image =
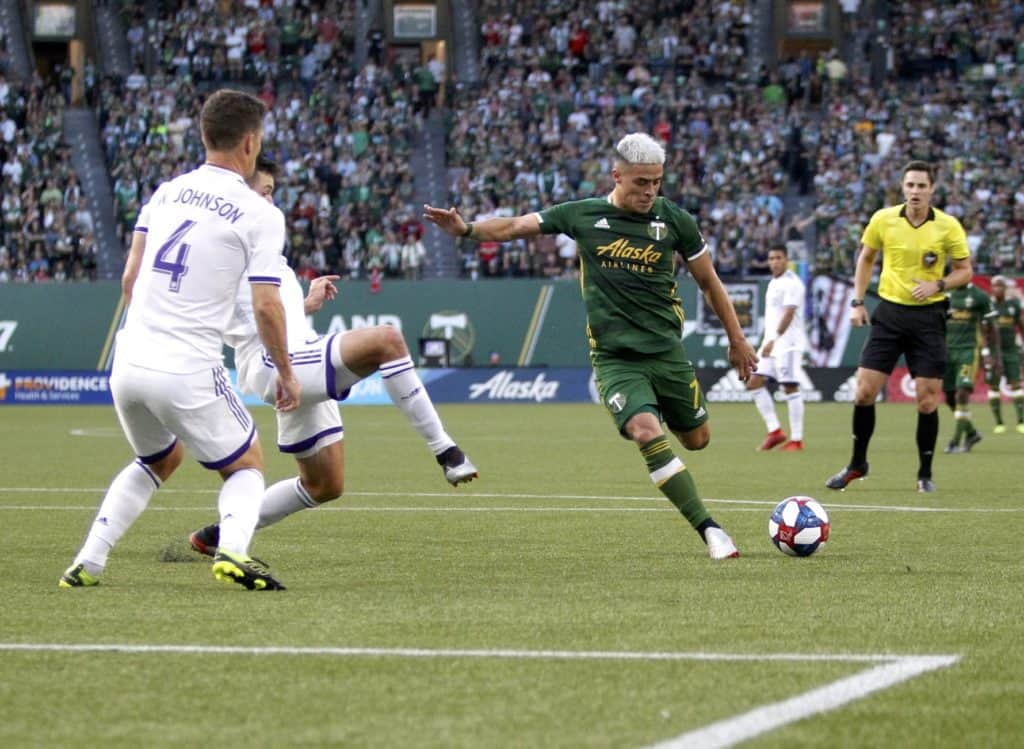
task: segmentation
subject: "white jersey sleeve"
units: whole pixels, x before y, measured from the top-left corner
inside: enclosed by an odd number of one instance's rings
[[[796,349],[802,351],[806,350],[807,345],[804,310],[806,293],[804,284],[796,274],[788,269],[785,273],[769,282],[766,292],[764,341],[775,339],[773,351],[778,352]],[[779,336],[777,332],[784,313],[791,308],[795,310],[793,318],[783,335]]]
[[[256,278],[261,283],[280,284],[279,259],[284,239],[284,215],[253,192],[238,173],[206,164],[161,186],[141,213],[137,228],[146,232],[146,246],[124,327],[118,335],[116,356],[137,365],[172,373],[192,373],[222,363],[222,339],[234,312],[239,286],[243,279]]]

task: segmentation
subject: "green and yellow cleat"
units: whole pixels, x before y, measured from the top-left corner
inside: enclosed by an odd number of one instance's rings
[[[993,432],[996,434],[1002,434],[1007,432],[1007,427],[1003,424],[999,424],[994,427]]]
[[[215,554],[212,569],[214,577],[223,582],[233,582],[244,586],[249,590],[286,590],[285,586],[278,581],[270,574],[266,564],[260,560],[243,555],[233,553],[219,548]]]
[[[83,564],[78,564],[70,567],[63,573],[58,583],[59,588],[91,587],[99,584],[99,578],[92,575],[85,571]]]
[[[1018,423],[1016,427],[1016,431],[1019,433],[1024,434],[1024,423]]]

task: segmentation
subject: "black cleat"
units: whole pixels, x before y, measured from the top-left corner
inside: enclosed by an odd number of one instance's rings
[[[275,579],[269,572],[267,565],[261,560],[219,549],[215,555],[212,571],[215,578],[224,582],[234,582],[244,586],[249,590],[286,590],[285,586]]]
[[[944,449],[944,453],[948,454],[952,454],[959,453],[964,451],[963,449],[956,440],[951,440],[948,444]]]
[[[856,479],[862,479],[868,475],[868,465],[865,461],[863,465],[855,468],[851,467],[847,467],[827,480],[825,486],[830,489],[837,490],[844,490],[850,482]]]
[[[972,434],[967,436],[963,448],[963,452],[970,452],[974,446],[982,441],[982,436],[980,432],[975,432]]]
[[[936,486],[931,478],[919,478],[917,481],[917,491],[920,493],[932,493],[936,491]]]
[[[195,551],[201,554],[212,557],[216,555],[219,542],[219,524],[213,524],[202,528],[192,533],[189,538],[189,544]]]

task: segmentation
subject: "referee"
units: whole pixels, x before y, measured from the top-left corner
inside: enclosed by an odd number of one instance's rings
[[[932,462],[938,434],[938,416],[946,359],[945,332],[946,290],[966,285],[973,275],[965,233],[957,219],[931,206],[935,185],[935,169],[924,161],[912,161],[903,168],[902,187],[905,203],[876,211],[864,231],[856,267],[850,320],[853,327],[869,324],[864,298],[879,251],[884,253],[879,286],[880,303],[875,310],[871,332],[861,354],[853,417],[853,452],[847,467],[827,480],[826,488],[842,491],[851,481],[868,475],[867,449],[875,426],[875,401],[902,353],[915,383],[918,415],[916,436],[919,458],[917,491],[933,493]],[[952,268],[946,276],[947,258]]]

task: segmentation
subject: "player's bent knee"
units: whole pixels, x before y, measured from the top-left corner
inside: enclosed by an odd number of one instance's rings
[[[381,325],[377,328],[381,346],[384,350],[384,354],[385,360],[391,360],[407,356],[409,352],[403,336],[393,325]]]
[[[318,503],[326,503],[341,497],[344,491],[344,481],[342,476],[329,476],[310,481],[311,480],[303,479],[303,485],[310,496]]]

